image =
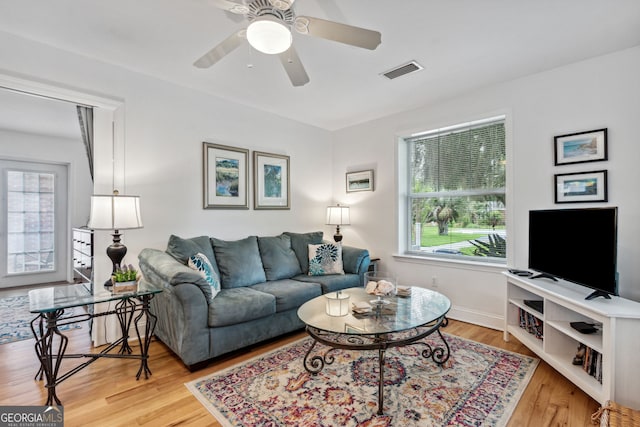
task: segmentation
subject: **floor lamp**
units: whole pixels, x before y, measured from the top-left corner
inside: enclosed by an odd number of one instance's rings
[[[120,267],[127,250],[126,246],[121,243],[121,234],[119,230],[143,228],[140,212],[140,200],[139,196],[135,196],[119,195],[118,190],[114,190],[112,195],[95,195],[91,196],[91,210],[90,217],[87,227],[96,230],[113,230],[113,243],[107,247],[106,253],[113,263],[112,275]],[[111,279],[109,278],[103,286],[111,286]]]
[[[336,233],[333,237],[335,242],[341,242],[343,237],[340,233],[340,225],[350,225],[350,218],[349,207],[339,205],[339,204],[335,206],[328,206],[327,208],[326,225],[336,225]]]

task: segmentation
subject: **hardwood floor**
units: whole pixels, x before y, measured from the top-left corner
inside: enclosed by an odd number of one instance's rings
[[[154,374],[147,380],[134,378],[139,366],[138,361],[102,358],[56,387],[64,406],[65,426],[221,426],[185,387],[184,383],[222,369],[305,336],[303,331],[213,361],[204,369],[191,374],[176,356],[160,341],[152,342],[150,350],[150,368]],[[511,418],[508,426],[590,426],[590,416],[600,407],[597,403],[545,363],[541,361],[530,383]],[[43,383],[33,379],[38,367],[34,349],[34,340],[30,340],[0,345],[0,405],[41,405],[46,399]],[[514,339],[509,342],[503,341],[501,332],[457,321],[451,321],[445,332],[508,350],[534,356],[529,350]],[[69,331],[69,352],[86,352],[90,345],[88,326],[83,324],[83,328]],[[64,361],[62,372],[79,362],[72,359]]]

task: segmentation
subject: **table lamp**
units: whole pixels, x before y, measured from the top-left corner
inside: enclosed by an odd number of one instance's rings
[[[118,190],[114,190],[112,195],[95,195],[91,196],[91,206],[90,219],[86,227],[97,230],[113,230],[113,243],[107,247],[106,253],[113,263],[112,275],[119,268],[127,250],[126,246],[121,243],[121,235],[120,230],[127,229],[135,229],[144,227],[141,220],[139,196],[119,195]],[[105,284],[105,286],[111,286],[110,277]]]
[[[336,225],[336,233],[334,236],[334,242],[341,242],[343,237],[340,233],[340,225],[350,225],[350,220],[349,207],[338,205],[334,206],[327,206],[326,225]]]

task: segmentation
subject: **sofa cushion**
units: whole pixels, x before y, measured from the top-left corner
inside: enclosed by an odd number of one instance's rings
[[[206,280],[210,288],[211,294],[210,299],[214,299],[220,290],[220,283],[218,274],[214,270],[208,258],[203,253],[198,253],[189,257],[188,265],[191,269],[198,271],[201,276]]]
[[[251,286],[251,288],[259,291],[273,295],[276,299],[276,311],[281,312],[300,307],[304,303],[322,294],[322,289],[320,285],[316,283],[307,283],[289,279],[272,281]]]
[[[282,234],[288,235],[291,239],[291,246],[295,253],[299,263],[302,273],[307,274],[309,269],[308,248],[308,244],[318,244],[322,243],[323,233],[322,231],[316,231],[318,232],[302,233],[285,232]]]
[[[290,278],[301,273],[300,266],[295,254],[291,247],[291,239],[287,234],[283,234],[273,237],[258,237],[258,244],[262,262],[266,276],[268,281]]]
[[[247,287],[240,287],[231,289],[222,289],[214,300],[209,304],[208,317],[208,325],[211,327],[217,327],[241,323],[271,315],[276,312],[276,296],[258,291]]]
[[[226,241],[214,238],[210,239],[213,247],[221,278],[222,288],[234,288],[244,286],[248,286],[266,281],[266,276],[263,267],[261,259],[256,236],[249,236],[247,238],[235,241]]]
[[[337,243],[321,243],[323,244],[315,245],[311,244],[308,246],[309,260],[309,269],[308,274],[312,276],[318,276],[330,274],[344,274],[342,255],[342,246]]]
[[[317,283],[321,285],[323,294],[354,287],[362,287],[363,285],[360,279],[360,276],[356,274],[346,274],[342,275],[332,275],[318,276],[300,275],[293,278],[293,280],[304,282]]]
[[[171,235],[168,242],[166,252],[185,265],[187,265],[189,258],[193,255],[200,253],[204,254],[213,266],[215,272],[219,274],[211,242],[208,236],[202,236],[185,239],[175,235]]]

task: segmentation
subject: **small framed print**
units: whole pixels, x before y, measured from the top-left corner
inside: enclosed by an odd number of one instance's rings
[[[346,192],[373,191],[374,187],[374,181],[373,170],[366,170],[364,171],[350,172],[346,174]]]
[[[204,171],[203,175],[204,185],[204,209],[248,209],[248,156],[249,150],[211,143],[203,142]]]
[[[563,135],[554,137],[555,153],[555,166],[560,165],[600,161],[607,160],[608,156],[607,151],[607,128],[597,130]]]
[[[555,203],[607,202],[608,201],[607,188],[607,170],[601,170],[595,171],[576,173],[559,174],[555,175]]]
[[[253,156],[254,178],[254,209],[290,209],[290,191],[289,156],[253,151]]]

